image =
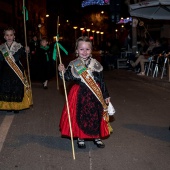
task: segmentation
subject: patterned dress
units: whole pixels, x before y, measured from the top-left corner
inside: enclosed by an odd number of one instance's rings
[[[30,104],[27,99],[27,97],[25,93],[25,88],[23,84],[17,75],[14,71],[8,64],[4,58],[3,54],[0,51],[0,110],[20,110],[24,109],[29,108]],[[22,72],[24,75],[24,71],[23,67],[20,62],[21,57],[24,57],[25,55],[25,51],[21,44],[16,42],[13,42],[11,46],[9,48],[6,43],[2,45],[5,45],[7,50],[11,57],[11,58],[16,64]]]
[[[73,137],[77,137],[82,139],[86,139],[103,138],[109,136],[109,133],[107,124],[104,120],[102,114],[103,116],[103,108],[101,104],[97,98],[92,92],[86,85],[84,82],[82,82],[78,74],[74,70],[72,62],[71,61],[69,65],[68,66],[64,75],[66,81],[74,81],[75,83],[72,87],[68,95],[68,99],[70,114],[71,121],[72,127]],[[96,82],[99,86],[101,89],[104,99],[108,98],[109,96],[106,86],[103,80],[103,68],[100,63],[96,60],[92,58],[89,58],[87,62],[85,63],[87,68],[91,70],[91,74]],[[70,130],[67,109],[66,104],[63,109],[61,118],[60,123],[60,128],[62,136],[70,137]]]

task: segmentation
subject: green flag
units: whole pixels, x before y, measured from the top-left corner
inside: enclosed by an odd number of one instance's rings
[[[66,50],[60,43],[56,42],[54,45],[53,54],[53,60],[56,60],[57,58],[57,44],[61,50],[63,50],[66,55],[68,55],[68,52]]]
[[[28,20],[28,11],[26,7],[24,5],[23,8],[23,13],[22,11],[23,15],[25,10],[25,18],[27,22]]]

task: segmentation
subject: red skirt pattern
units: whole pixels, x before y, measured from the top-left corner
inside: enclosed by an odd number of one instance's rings
[[[89,106],[85,106],[81,111],[78,109],[79,107],[78,103],[80,103],[80,98],[82,103],[87,100],[86,99],[82,93],[80,97],[80,93],[81,89],[80,85],[75,84],[71,89],[68,95],[68,101],[70,116],[72,129],[72,133],[74,138],[89,139],[100,138],[104,138],[108,136],[109,136],[110,132],[109,131],[107,122],[103,119],[102,114],[103,109],[102,106],[98,108],[97,107],[96,103],[98,103],[99,106],[100,104],[100,103],[95,96],[96,102],[92,104],[89,101]],[[60,125],[59,125],[62,137],[63,136],[68,137],[72,136],[70,134],[70,129],[68,116],[67,107],[65,103],[60,120]],[[96,129],[95,133],[91,132],[89,132],[91,128],[88,127],[87,134],[86,132],[86,124],[90,124],[88,123],[91,122],[91,125],[89,126],[93,126],[93,119],[95,119],[97,120],[94,120],[94,124],[98,124],[99,130],[97,131]],[[90,107],[94,107],[91,109],[95,109],[97,110],[93,116],[91,113],[90,117],[85,114],[88,112],[90,112]],[[83,86],[87,89],[85,90],[89,90],[87,93],[91,93],[89,98],[93,98],[91,97],[95,95],[94,94],[88,89],[88,87]],[[101,118],[96,117],[97,113],[96,112],[98,112],[101,114]],[[81,112],[82,112],[80,116],[80,122],[78,113]],[[83,124],[83,128],[81,125],[81,118],[82,120]],[[89,121],[84,120],[83,121],[84,117],[88,120],[89,117]],[[101,110],[101,112],[98,111],[99,110]]]

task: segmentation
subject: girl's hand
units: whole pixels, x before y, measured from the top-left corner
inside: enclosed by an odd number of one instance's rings
[[[59,64],[58,69],[61,73],[62,71],[65,72],[65,66],[63,64]]]
[[[109,104],[110,101],[110,97],[105,99],[106,104]]]

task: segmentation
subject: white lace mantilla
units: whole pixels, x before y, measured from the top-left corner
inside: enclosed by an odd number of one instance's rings
[[[5,42],[6,48],[11,55],[13,55],[23,46],[19,43],[15,42],[13,42],[11,46],[12,47],[8,47],[8,46]]]
[[[92,71],[93,73],[93,71],[100,72],[103,70],[103,66],[95,59],[91,58],[90,65],[89,63],[88,69]]]
[[[93,77],[93,73],[94,71],[99,72],[101,72],[103,70],[103,66],[95,59],[94,58],[90,58],[90,62],[87,69],[88,69],[88,73]],[[76,78],[80,78],[80,77],[77,72],[72,63],[73,62],[75,62],[73,61],[71,62],[70,62],[69,66],[71,66],[71,71],[72,75]]]
[[[20,43],[14,42],[13,42],[11,46],[12,47],[7,47],[9,46],[5,43],[6,48],[9,54],[9,56],[15,63],[15,60],[13,56],[22,46]]]

